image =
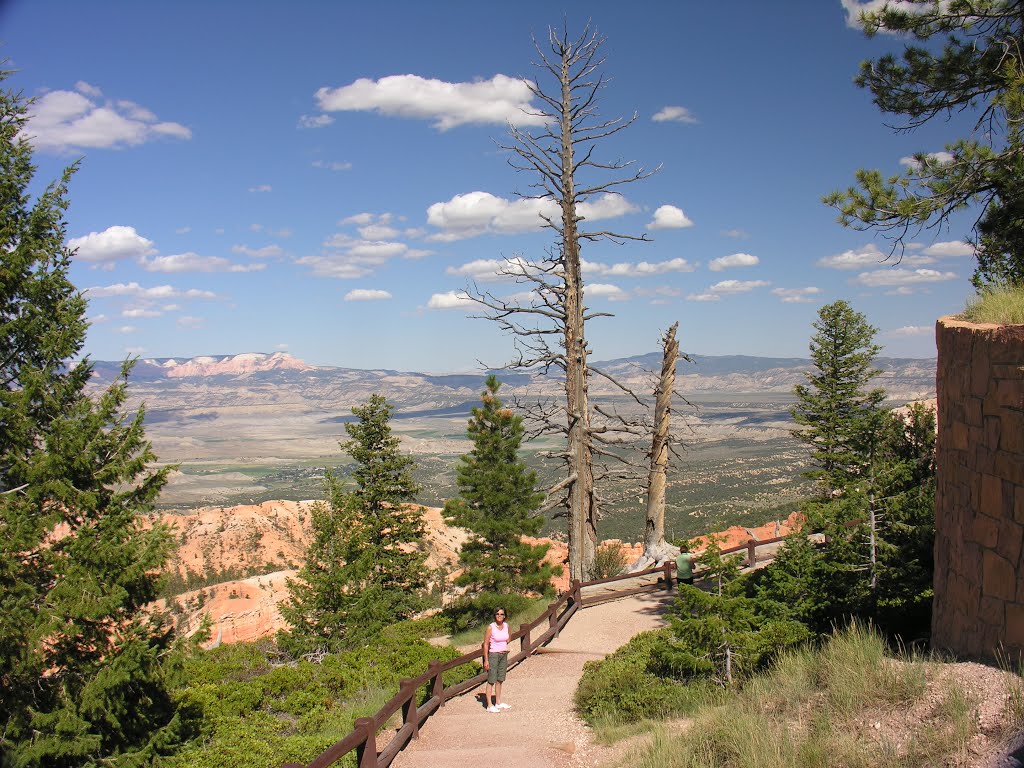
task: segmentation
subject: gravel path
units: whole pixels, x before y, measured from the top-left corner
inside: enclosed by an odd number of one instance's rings
[[[499,765],[503,768],[581,768],[592,765],[589,729],[574,715],[572,698],[586,661],[600,659],[623,645],[638,632],[663,626],[662,614],[672,598],[660,592],[615,600],[579,611],[546,650],[531,657],[509,671],[502,698],[513,707],[498,714],[487,713],[483,704],[483,686],[452,700],[422,726],[419,739],[411,742],[392,764],[396,768],[478,768],[482,765]]]

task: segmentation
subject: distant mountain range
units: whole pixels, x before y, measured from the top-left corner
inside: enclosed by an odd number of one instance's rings
[[[138,359],[130,378],[131,394],[158,408],[174,408],[176,403],[189,408],[211,405],[257,406],[284,403],[328,410],[344,409],[365,400],[371,392],[381,392],[399,409],[445,408],[478,396],[487,372],[439,374],[377,369],[313,366],[284,352],[176,358]],[[809,359],[695,355],[692,362],[680,361],[677,370],[677,389],[683,393],[788,393],[805,380],[804,373],[812,367]],[[876,383],[886,389],[891,401],[934,398],[936,359],[880,358],[875,363],[882,372]],[[592,366],[620,380],[639,393],[652,392],[653,371],[660,369],[660,352],[627,358],[593,362]],[[530,372],[497,371],[506,395],[546,396],[556,394],[561,387],[557,376]],[[120,369],[120,362],[94,362],[96,383],[110,382]],[[590,387],[593,396],[613,395],[613,386],[599,376],[593,376]]]

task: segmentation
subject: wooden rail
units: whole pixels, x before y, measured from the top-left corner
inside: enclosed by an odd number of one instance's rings
[[[417,738],[422,724],[450,699],[474,688],[487,680],[484,672],[451,686],[444,684],[444,672],[482,658],[482,648],[447,662],[432,661],[420,677],[401,679],[399,692],[372,717],[357,719],[350,734],[330,747],[305,766],[298,763],[286,763],[280,768],[328,768],[354,750],[358,768],[388,768],[396,756],[412,739]],[[661,590],[671,593],[674,587],[675,561],[666,561],[663,565],[642,571],[585,582],[573,580],[569,590],[548,606],[545,612],[532,622],[520,625],[519,630],[510,635],[509,643],[520,641],[519,651],[508,659],[509,668],[524,660],[555,638],[578,610],[613,599]],[[627,580],[656,576],[656,579],[626,591],[615,590],[602,594],[584,596],[581,589]],[[745,564],[750,567],[756,563],[756,547],[783,541],[786,536],[759,541],[750,538],[746,544],[722,550],[723,555],[747,550]],[[402,724],[385,744],[378,745],[378,732],[400,709],[402,713]],[[417,703],[419,691],[425,687],[430,696],[421,704]]]

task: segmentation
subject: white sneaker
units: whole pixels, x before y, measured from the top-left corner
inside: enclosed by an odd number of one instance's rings
[[[510,709],[511,705],[506,703],[502,703],[495,706],[500,709]]]
[[[501,711],[497,706],[491,705],[492,706],[488,706],[486,711],[490,713],[498,713]]]

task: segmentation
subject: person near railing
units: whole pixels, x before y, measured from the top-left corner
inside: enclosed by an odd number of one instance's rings
[[[693,585],[694,581],[693,561],[692,554],[688,550],[685,545],[681,545],[679,554],[676,558],[676,562],[677,576],[679,583]]]
[[[508,646],[510,635],[510,628],[505,620],[506,614],[504,608],[497,608],[495,614],[495,621],[489,624],[485,631],[483,643],[483,665],[488,674],[485,701],[488,712],[497,713],[504,709],[508,709],[512,705],[502,702],[502,685],[507,675]],[[495,696],[492,702],[492,688]]]

